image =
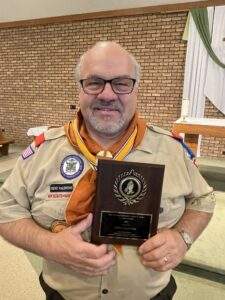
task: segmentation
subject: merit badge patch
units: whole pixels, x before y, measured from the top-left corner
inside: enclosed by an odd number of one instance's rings
[[[22,155],[22,157],[24,160],[28,158],[29,157],[34,154],[34,150],[33,149],[30,144],[23,152]]]
[[[70,156],[65,157],[62,162],[60,167],[60,171],[62,176],[67,179],[73,179],[79,176],[82,172],[84,168],[84,163],[82,159],[79,156],[75,155],[68,155]]]

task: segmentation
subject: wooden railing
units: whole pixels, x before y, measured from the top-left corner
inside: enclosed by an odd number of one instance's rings
[[[197,152],[199,135],[207,136],[212,137],[216,137],[225,138],[225,119],[221,119],[193,118],[187,118],[183,120],[181,119],[177,120],[173,125],[173,129],[172,130],[177,133],[184,133],[185,135],[185,141],[190,148],[191,148],[196,155]]]

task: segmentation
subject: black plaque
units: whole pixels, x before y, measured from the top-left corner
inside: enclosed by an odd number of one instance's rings
[[[98,163],[97,180],[97,188],[94,206],[91,239],[92,242],[98,244],[104,243],[111,244],[117,244],[138,245],[142,244],[145,240],[154,235],[157,231],[159,212],[162,188],[164,172],[164,165],[130,162],[100,159]]]

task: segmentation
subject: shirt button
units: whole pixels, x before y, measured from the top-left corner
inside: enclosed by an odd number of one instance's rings
[[[108,289],[103,289],[102,292],[103,294],[107,294],[108,293]]]

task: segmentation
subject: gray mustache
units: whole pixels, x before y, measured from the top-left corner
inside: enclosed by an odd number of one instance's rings
[[[120,111],[122,110],[122,106],[119,101],[115,102],[115,100],[109,101],[101,100],[99,100],[93,104],[92,107],[94,109],[102,109],[106,108],[114,110],[118,110]]]

